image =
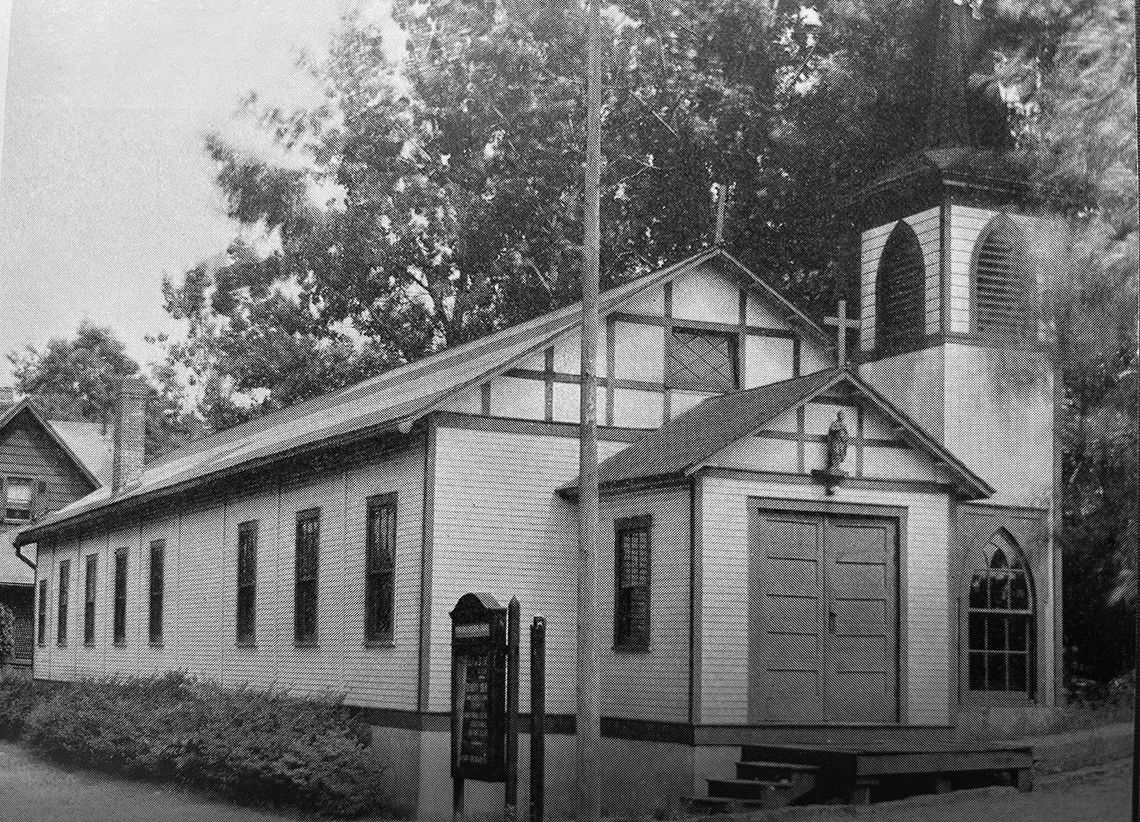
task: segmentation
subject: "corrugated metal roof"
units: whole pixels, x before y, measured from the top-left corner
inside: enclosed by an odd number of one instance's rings
[[[849,385],[883,411],[904,429],[912,443],[949,467],[960,483],[976,497],[990,496],[994,490],[911,419],[848,369],[830,368],[811,374],[747,390],[708,398],[599,464],[599,486],[610,489],[631,484],[681,478],[687,475],[724,448],[758,430],[781,414],[842,383]],[[576,480],[563,487],[567,491],[576,491]]]
[[[325,442],[354,435],[364,436],[410,424],[455,395],[499,373],[578,326],[581,305],[577,303],[519,325],[452,348],[337,391],[271,413],[263,417],[202,438],[147,466],[140,484],[111,497],[109,484],[23,531],[16,541],[25,545],[61,526],[133,501],[138,502],[212,475],[239,469],[244,465],[300,452]],[[616,310],[644,290],[663,283],[696,266],[715,261],[759,289],[783,307],[789,320],[826,342],[826,333],[757,275],[718,246],[604,292],[600,296],[602,314]]]

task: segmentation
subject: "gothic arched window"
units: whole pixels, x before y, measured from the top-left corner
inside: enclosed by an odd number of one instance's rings
[[[925,268],[923,252],[914,231],[903,221],[899,221],[889,236],[879,262],[877,278],[877,346],[887,352],[899,351],[920,340],[925,333]]]
[[[1006,530],[997,532],[984,549],[973,553],[968,606],[968,682],[970,691],[983,691],[1032,694],[1034,679],[1034,605],[1031,580],[1022,555],[1013,538]]]
[[[1020,227],[1008,215],[1000,214],[992,219],[979,237],[973,268],[972,291],[973,330],[979,335],[1003,338],[1011,341],[1023,339],[1031,332],[1029,297],[1031,293],[1024,236]]]

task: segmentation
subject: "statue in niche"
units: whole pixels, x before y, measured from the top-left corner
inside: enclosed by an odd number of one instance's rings
[[[844,420],[843,411],[840,410],[829,428],[827,436],[827,471],[834,472],[841,470],[843,463],[847,456],[849,439],[850,435]]]

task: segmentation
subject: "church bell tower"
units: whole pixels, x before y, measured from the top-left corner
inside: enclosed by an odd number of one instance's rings
[[[1033,306],[1038,284],[1030,261],[1036,222],[1022,207],[1027,194],[1026,176],[1007,155],[1010,139],[1006,107],[987,89],[977,68],[985,58],[985,23],[969,5],[949,0],[933,0],[936,30],[923,149],[897,161],[861,189],[854,202],[860,243],[860,358],[863,376],[910,413],[997,490],[993,503],[1051,507],[1054,487],[1054,381]]]

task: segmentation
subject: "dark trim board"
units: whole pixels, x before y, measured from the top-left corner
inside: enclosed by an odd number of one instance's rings
[[[578,438],[578,423],[548,422],[537,420],[505,418],[440,411],[431,415],[436,421],[438,427],[465,430],[478,430],[495,432],[572,437]],[[644,436],[650,429],[639,429],[599,426],[598,431],[598,440],[632,443]]]
[[[840,488],[840,494],[843,487],[873,490],[938,493],[953,493],[953,487],[951,483],[923,480],[891,480],[866,477],[847,477]],[[818,485],[818,481],[812,477],[804,474],[708,466],[698,469],[704,476],[732,479],[754,479],[760,481],[772,481],[791,484],[810,485]]]

